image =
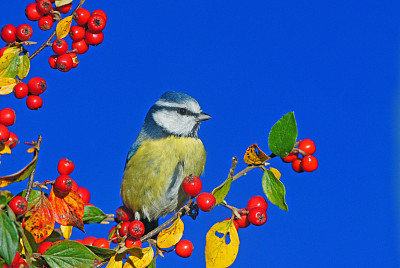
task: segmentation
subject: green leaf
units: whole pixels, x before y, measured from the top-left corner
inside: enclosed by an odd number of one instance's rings
[[[30,204],[35,200],[41,196],[41,192],[37,190],[31,190],[31,191],[28,202],[28,208]],[[20,196],[25,197],[26,195],[26,190],[23,190],[23,191],[17,194],[17,196]]]
[[[6,203],[8,203],[14,196],[11,192],[6,190],[2,190],[1,192],[0,190],[0,196],[2,196],[6,197]]]
[[[3,205],[8,203],[8,198],[6,196],[2,195],[0,195],[0,204],[4,204]]]
[[[92,267],[95,260],[101,260],[95,254],[86,247],[80,243],[73,241],[65,240],[53,245],[42,255],[50,267],[54,268],[75,267]]]
[[[149,266],[146,268],[156,268],[156,261],[157,260],[153,259]]]
[[[49,237],[47,237],[44,241],[52,242],[56,242],[60,240],[61,240],[61,233],[57,231],[54,230]]]
[[[92,206],[84,206],[84,213],[83,220],[84,224],[94,223],[98,223],[104,220],[107,216],[102,210],[96,207]]]
[[[0,259],[0,267],[3,267],[5,264],[5,260],[1,258]]]
[[[285,157],[291,152],[296,142],[297,136],[297,126],[296,121],[294,116],[294,112],[289,112],[280,119],[272,128],[269,134],[268,140],[270,149],[274,154],[278,156]]]
[[[223,202],[229,191],[231,186],[232,178],[230,175],[227,180],[222,184],[213,190],[212,193],[216,199],[216,205],[218,205],[222,202]]]
[[[21,55],[20,58],[20,63],[18,71],[18,76],[20,79],[24,79],[28,74],[30,69],[30,61],[27,55]]]
[[[23,244],[24,244],[26,260],[29,266],[31,259],[31,257],[33,252],[37,252],[38,248],[38,246],[34,240],[33,236],[27,231],[23,229],[21,223],[17,221],[14,221],[14,223],[17,229],[19,235],[22,239]],[[29,239],[28,237],[29,235]]]
[[[14,78],[18,75],[18,71],[20,63],[20,60],[18,54],[14,54],[7,60],[2,64],[0,66],[0,77],[5,77]]]
[[[58,7],[65,5],[66,5],[72,2],[72,0],[55,0],[55,6]]]
[[[285,195],[286,193],[285,188],[282,182],[275,177],[274,173],[270,170],[266,170],[262,178],[262,185],[264,192],[269,200],[274,204],[276,205],[283,210],[288,211],[288,207],[285,201]]]
[[[19,238],[17,230],[15,226],[8,216],[6,214],[4,211],[0,211],[0,255],[3,257],[7,264],[11,264],[17,251],[19,242]]]
[[[91,250],[94,254],[103,260],[111,257],[115,255],[116,253],[116,251],[111,249],[107,249],[93,246],[86,245],[87,248]]]

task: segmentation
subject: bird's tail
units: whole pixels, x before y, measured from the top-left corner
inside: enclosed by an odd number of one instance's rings
[[[158,219],[154,220],[149,220],[146,218],[145,218],[141,219],[141,220],[145,227],[145,233],[143,234],[146,234],[150,232],[156,228],[158,227],[159,223],[158,224]]]

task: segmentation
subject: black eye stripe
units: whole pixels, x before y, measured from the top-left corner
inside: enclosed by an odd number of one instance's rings
[[[185,108],[178,108],[177,112],[182,115],[187,115],[188,114],[188,110]]]

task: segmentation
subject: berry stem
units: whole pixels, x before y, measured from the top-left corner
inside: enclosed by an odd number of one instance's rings
[[[38,54],[47,47],[48,47],[48,44],[50,44],[52,40],[56,35],[56,30],[53,31],[53,32],[47,40],[31,55],[30,54],[29,60],[31,60]],[[72,15],[77,9],[81,8],[85,1],[86,0],[80,0],[80,2],[73,12],[72,11]]]
[[[33,187],[33,181],[35,173],[36,167],[35,167],[29,177],[29,180],[26,192],[25,198],[28,202],[30,197],[31,191]],[[39,156],[38,155],[40,148],[42,140],[42,138],[39,134],[37,142],[35,143],[35,147],[36,149],[33,154],[33,157],[34,159]]]

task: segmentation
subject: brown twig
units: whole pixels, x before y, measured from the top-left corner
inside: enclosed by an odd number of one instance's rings
[[[47,40],[31,55],[29,56],[29,60],[31,60],[38,54],[48,46],[53,38],[56,36],[56,30],[53,31],[53,32]],[[76,7],[72,13],[72,14],[84,4],[85,0],[81,0],[77,7]]]
[[[182,212],[186,212],[185,213],[190,210],[190,206],[194,199],[195,198],[191,197],[187,204],[180,209],[179,210],[179,211],[174,214],[171,218],[155,229],[143,236],[141,239],[142,242],[152,237],[160,232],[165,228],[170,225],[179,217],[186,215]]]
[[[29,201],[29,196],[30,198],[31,191],[33,187],[33,181],[35,173],[36,167],[35,167],[30,175],[28,184],[25,197],[26,200]],[[38,139],[35,145],[36,150],[35,150],[33,154],[33,158],[37,157],[38,153],[39,153],[42,140],[42,138],[39,134]]]

